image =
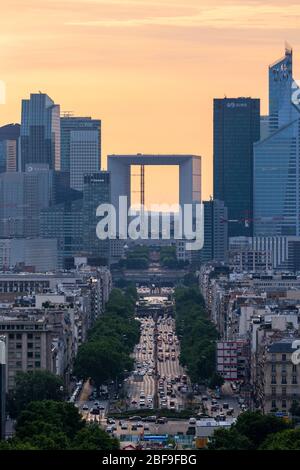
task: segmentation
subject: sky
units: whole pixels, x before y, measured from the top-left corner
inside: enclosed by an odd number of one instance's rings
[[[114,153],[190,153],[202,156],[202,195],[205,200],[212,194],[212,106],[214,97],[251,96],[262,100],[262,112],[267,114],[267,79],[268,65],[283,55],[285,40],[294,47],[294,78],[300,78],[300,4],[296,0],[4,0],[1,3],[0,30],[0,79],[6,83],[6,103],[0,106],[0,125],[10,122],[20,122],[20,104],[22,98],[27,98],[31,92],[44,91],[61,106],[62,111],[71,111],[76,115],[88,115],[102,119],[102,167],[106,168],[106,155]],[[176,177],[178,173],[175,168],[146,168],[146,201],[151,202],[175,202],[178,196]]]

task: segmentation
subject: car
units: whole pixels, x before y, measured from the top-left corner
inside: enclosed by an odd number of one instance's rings
[[[136,425],[132,425],[131,427],[131,431],[137,431],[138,429]]]
[[[86,404],[84,404],[82,408],[84,411],[88,411],[89,410],[89,406]]]
[[[165,417],[159,417],[158,419],[157,417],[156,423],[159,424],[164,424],[168,422],[168,419]]]
[[[227,403],[223,403],[222,408],[223,406],[224,411],[225,410],[229,409],[229,404]]]
[[[128,424],[126,423],[122,423],[121,425],[121,429],[124,430],[128,430]]]
[[[137,428],[141,428],[144,427],[143,423],[140,421],[136,424]]]
[[[107,418],[107,424],[111,425],[115,425],[116,424],[115,420],[111,418]]]
[[[137,400],[133,399],[131,402],[132,405],[137,405],[138,404]]]
[[[157,416],[150,416],[142,418],[142,421],[145,422],[156,422],[157,418]]]
[[[102,411],[105,410],[105,406],[100,404],[98,407],[98,409]]]
[[[144,425],[144,431],[149,431],[150,429],[149,425],[146,423]]]
[[[128,420],[133,421],[140,421],[143,419],[139,416],[132,416],[128,418],[130,419]]]
[[[92,408],[90,412],[92,415],[100,415],[100,412],[98,408]]]
[[[112,434],[114,430],[112,426],[107,426],[106,431],[108,433]]]
[[[189,419],[189,424],[192,425],[196,425],[196,418],[192,417]]]

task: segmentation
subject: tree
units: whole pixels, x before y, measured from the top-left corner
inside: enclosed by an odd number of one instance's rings
[[[89,341],[80,346],[74,365],[74,374],[79,378],[87,379],[90,376],[98,387],[114,379],[122,373],[125,369],[130,370],[132,367],[132,362],[131,358],[119,349],[115,349],[117,344],[113,340],[101,339],[103,340]]]
[[[209,384],[210,388],[212,388],[221,387],[224,383],[224,379],[220,374],[216,373],[214,373],[210,380]]]
[[[264,415],[259,412],[245,412],[239,416],[235,425],[236,430],[241,434],[247,437],[253,444],[255,448],[258,448],[270,434],[276,433],[291,428],[291,424],[284,421],[280,418],[270,415]]]
[[[119,440],[112,438],[104,431],[100,429],[98,425],[91,424],[86,426],[81,430],[77,434],[71,445],[72,449],[77,450],[119,450]]]
[[[240,434],[234,427],[229,429],[219,429],[215,430],[210,442],[208,444],[207,448],[210,450],[252,450],[252,444],[248,438],[242,434]]]
[[[289,410],[293,417],[294,416],[299,417],[300,415],[300,405],[298,401],[293,401],[292,405],[290,409],[291,410]]]
[[[51,435],[51,433],[60,432],[64,434],[70,439],[74,437],[77,432],[83,428],[85,424],[77,409],[73,404],[66,402],[59,402],[47,400],[41,401],[31,402],[20,415],[17,421],[16,428],[16,437],[23,440],[31,436],[41,434],[42,429],[46,435]]]
[[[40,371],[23,372],[17,372],[16,379],[15,388],[8,398],[8,409],[9,413],[13,418],[17,417],[24,408],[32,401],[49,400],[61,401],[64,397],[63,386],[63,379],[45,370]]]
[[[260,447],[261,450],[300,450],[300,429],[290,429],[277,433],[269,435],[264,442]]]
[[[4,442],[0,442],[0,450],[103,450],[111,450],[119,448],[119,442],[109,436],[97,426],[93,425],[88,425],[82,418],[77,408],[72,404],[64,402],[46,401],[30,403],[21,414],[17,421],[16,430],[16,434],[14,438]]]

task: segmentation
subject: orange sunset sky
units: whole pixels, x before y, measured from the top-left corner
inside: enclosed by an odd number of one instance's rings
[[[110,153],[193,153],[202,155],[202,194],[205,199],[212,193],[212,102],[214,97],[252,96],[262,98],[262,112],[267,113],[267,65],[283,55],[285,39],[294,47],[294,77],[300,79],[300,5],[298,0],[110,0],[2,0],[0,20],[0,79],[6,83],[7,97],[6,104],[0,106],[0,124],[20,121],[20,101],[32,92],[46,92],[65,110],[71,110],[76,115],[91,115],[102,120],[103,137],[102,167],[106,168],[106,155]],[[149,169],[147,173],[146,194],[148,200],[172,202],[176,196],[175,169]]]

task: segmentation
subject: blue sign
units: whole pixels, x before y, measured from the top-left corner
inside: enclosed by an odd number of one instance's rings
[[[164,441],[168,439],[168,435],[144,435],[143,440],[145,441],[149,440]]]

